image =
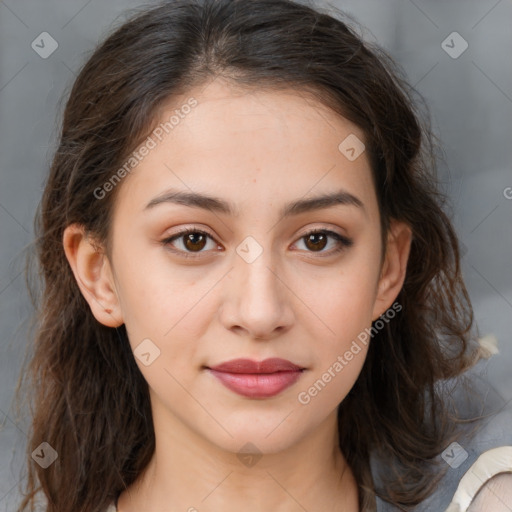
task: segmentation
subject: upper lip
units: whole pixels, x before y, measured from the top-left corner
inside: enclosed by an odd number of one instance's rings
[[[240,358],[238,359],[234,359],[209,368],[209,369],[221,372],[243,374],[266,374],[284,371],[299,371],[305,369],[287,360],[279,358],[269,358],[259,362],[250,359]]]

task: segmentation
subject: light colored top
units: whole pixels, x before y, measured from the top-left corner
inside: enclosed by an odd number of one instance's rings
[[[460,482],[453,498],[446,512],[466,512],[479,490],[493,477],[504,472],[508,472],[512,473],[512,446],[502,446],[487,451],[480,455],[477,460],[464,475]]]

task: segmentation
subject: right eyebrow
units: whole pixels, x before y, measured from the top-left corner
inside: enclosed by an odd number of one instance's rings
[[[229,203],[222,199],[215,197],[193,192],[182,191],[171,189],[154,198],[145,206],[144,211],[163,203],[172,203],[214,211],[225,214],[238,216],[238,212],[235,213],[235,208]]]

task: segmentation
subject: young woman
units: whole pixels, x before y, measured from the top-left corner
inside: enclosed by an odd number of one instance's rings
[[[39,491],[45,496],[47,512],[304,511],[446,510],[466,510],[477,491],[483,506],[510,499],[510,430],[484,442],[470,429],[455,428],[469,412],[458,407],[451,386],[480,356],[469,298],[460,274],[458,242],[436,186],[433,136],[398,68],[383,51],[362,41],[342,20],[289,0],[177,0],[148,9],[128,20],[99,46],[78,75],[66,105],[60,138],[37,217],[38,255],[43,281],[34,355],[29,366],[34,407],[27,493],[19,511],[32,510]]]

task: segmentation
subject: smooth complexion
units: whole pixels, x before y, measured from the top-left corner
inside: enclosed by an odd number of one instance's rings
[[[161,353],[148,367],[135,359],[149,385],[157,448],[146,472],[120,496],[118,512],[233,511],[248,510],[252,512],[320,510],[357,512],[357,484],[338,446],[337,407],[350,390],[360,373],[368,349],[362,351],[307,405],[299,404],[297,394],[309,388],[350,346],[353,339],[393,304],[403,284],[412,236],[408,226],[392,222],[387,251],[382,266],[379,210],[366,153],[350,162],[337,148],[350,133],[365,141],[360,129],[300,91],[242,90],[218,78],[205,86],[193,89],[183,98],[174,98],[162,112],[162,119],[192,95],[199,103],[119,186],[112,222],[112,251],[110,259],[85,236],[79,225],[68,226],[63,239],[66,254],[82,292],[98,321],[113,328],[125,323],[132,349],[149,338]],[[238,357],[259,360],[278,356],[306,368],[297,382],[274,397],[259,399],[244,397],[226,388],[206,368]],[[230,204],[232,212],[219,208],[213,210],[161,200],[171,190],[213,196]],[[287,205],[340,191],[355,197],[362,204],[342,203],[311,209],[296,209],[281,217]],[[263,252],[249,264],[236,250],[250,236]],[[254,464],[244,464],[236,454],[249,442],[263,456]],[[177,236],[182,229],[205,231],[190,240]],[[331,231],[350,241],[348,246],[325,231]],[[313,229],[322,231],[316,238],[304,236]]]

